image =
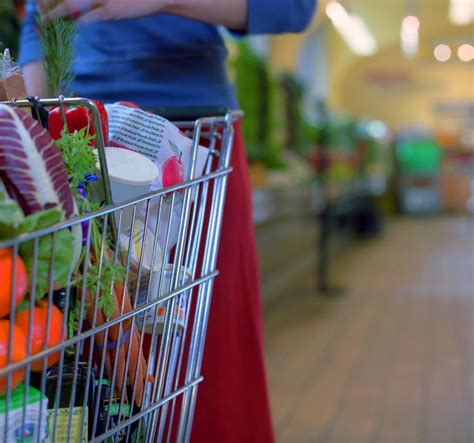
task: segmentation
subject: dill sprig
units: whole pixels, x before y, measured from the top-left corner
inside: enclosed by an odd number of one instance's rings
[[[70,19],[54,19],[46,23],[38,17],[38,26],[42,43],[45,66],[46,84],[50,97],[56,97],[62,94],[65,95],[74,78],[72,70],[72,66],[74,59],[74,49],[73,42],[76,32],[76,28],[74,22]]]

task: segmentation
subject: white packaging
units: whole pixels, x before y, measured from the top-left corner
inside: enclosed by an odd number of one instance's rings
[[[190,168],[192,156],[193,141],[187,137],[174,125],[166,119],[139,109],[131,108],[116,104],[106,106],[109,122],[109,145],[114,147],[123,148],[138,152],[152,161],[158,167],[159,173],[149,187],[148,192],[158,191],[163,188],[163,168],[173,157],[178,158],[182,165],[183,181],[187,180],[190,176]],[[168,251],[176,244],[182,205],[180,194],[176,194],[168,246]],[[169,218],[171,211],[171,197],[165,197],[158,234],[160,245],[164,251]],[[194,174],[195,178],[200,177],[203,173],[208,157],[209,150],[204,147],[198,146]],[[149,209],[152,220],[157,220],[159,208],[159,199],[152,199]],[[142,205],[139,217],[143,222],[145,218],[145,205]],[[156,227],[156,223],[151,228],[152,232]],[[191,198],[195,198],[195,192]]]
[[[48,416],[48,399],[37,390],[28,386],[28,401],[25,411],[25,416],[23,416],[23,412],[25,388],[23,384],[12,392],[8,415],[6,413],[6,401],[5,397],[0,398],[0,441],[4,441],[6,421],[8,420],[8,430],[6,443],[14,443],[18,441],[31,442],[49,443]],[[42,409],[41,418],[40,423],[40,408]],[[23,427],[23,417],[25,422]]]
[[[152,230],[148,229],[145,237],[144,232],[144,225],[138,218],[134,225],[134,232],[131,239],[131,227],[127,230],[122,230],[120,237],[120,244],[121,250],[124,255],[130,254],[130,261],[132,269],[137,270],[141,262],[142,275],[148,275],[152,271],[157,271],[161,270],[163,261],[163,253],[160,244],[156,239]]]
[[[139,295],[138,305],[142,305],[157,299],[159,296],[163,296],[170,292],[170,288],[173,271],[173,264],[167,264],[162,271],[153,271],[147,291],[143,292]],[[145,314],[145,332],[149,334],[153,333],[153,327],[156,323],[155,330],[156,334],[162,332],[166,317],[166,311],[168,300],[152,308],[148,309]],[[187,290],[177,295],[174,300],[174,312],[172,318],[172,325],[177,324],[179,329],[184,329],[190,290]],[[178,283],[178,288],[183,286],[190,282],[191,278],[191,274],[182,269],[179,276]],[[143,317],[141,317],[139,327],[141,328]]]

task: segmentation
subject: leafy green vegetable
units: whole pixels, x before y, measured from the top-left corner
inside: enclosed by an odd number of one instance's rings
[[[93,136],[87,136],[87,127],[69,134],[65,128],[62,132],[62,137],[56,141],[57,147],[61,150],[71,184],[76,200],[80,213],[87,213],[99,209],[99,206],[83,196],[76,190],[79,186],[85,186],[86,196],[90,194],[89,183],[84,180],[86,176],[95,172],[98,158],[90,147]],[[124,280],[124,269],[121,264],[112,262],[105,253],[100,267],[98,262],[102,248],[102,225],[98,219],[93,219],[88,222],[91,232],[92,245],[91,249],[93,260],[87,265],[88,273],[85,285],[90,295],[94,297],[99,293],[99,300],[98,305],[108,318],[112,314],[116,306],[114,294],[114,285],[121,284]],[[111,241],[110,236],[106,234],[105,243],[105,251],[111,251]],[[71,325],[77,324],[76,317],[80,312],[72,312]],[[78,287],[82,287],[83,279],[78,282]]]
[[[57,147],[61,150],[64,162],[66,166],[67,174],[71,182],[71,187],[76,188],[84,182],[84,177],[92,173],[96,170],[97,156],[90,147],[94,136],[88,136],[86,133],[88,128],[84,128],[79,131],[75,131],[70,134],[65,128],[62,132],[61,138],[56,141]]]
[[[18,229],[24,218],[23,212],[16,202],[12,200],[7,198],[4,194],[0,193],[0,240],[4,240],[12,238],[16,233]]]
[[[41,237],[38,241],[35,294],[37,299],[41,299],[49,289],[50,269],[53,273],[54,284],[65,286],[69,278],[74,255],[74,237],[68,228],[55,233]],[[0,193],[0,239],[6,239],[52,226],[60,222],[63,214],[57,209],[53,208],[38,212],[25,217],[17,203]],[[34,261],[34,240],[20,244],[19,251],[25,264],[31,286],[33,277]],[[52,258],[54,258],[52,270],[51,265]],[[54,257],[52,256],[53,250],[54,243]]]
[[[34,213],[28,216],[23,218],[18,231],[21,233],[33,232],[33,231],[49,227],[61,221],[62,215],[60,211],[53,208]]]
[[[88,273],[88,279],[86,283],[87,288],[92,297],[93,297],[100,292],[100,296],[98,304],[99,308],[103,310],[107,318],[111,316],[115,308],[114,286],[123,283],[125,276],[125,271],[123,266],[117,263],[113,264],[109,262],[104,262],[101,270],[97,263],[92,264]]]
[[[74,237],[69,229],[64,229],[54,233],[41,237],[38,242],[36,277],[36,298],[41,299],[48,290],[50,277],[51,261],[54,258],[52,271],[54,284],[62,287],[67,285],[71,272],[71,268],[74,256]],[[29,232],[33,232],[40,229],[52,226],[61,221],[61,212],[55,209],[44,210],[26,217],[20,228],[20,233]],[[34,240],[20,244],[20,254],[24,261],[31,282],[34,265]]]

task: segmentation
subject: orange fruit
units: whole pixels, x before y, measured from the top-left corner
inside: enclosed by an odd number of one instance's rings
[[[46,332],[48,309],[50,305],[47,302],[43,301],[33,309],[33,315],[31,337],[31,355],[35,355],[45,349],[45,345],[47,333]],[[64,316],[60,310],[55,305],[51,305],[50,324],[47,348],[50,348],[58,344],[62,341],[62,336]],[[20,328],[27,338],[29,337],[29,327],[30,309],[17,312],[15,323]],[[48,355],[47,364],[48,368],[59,362],[60,352]],[[31,363],[31,370],[35,372],[39,372],[43,370],[44,364],[44,358]]]
[[[12,342],[12,347],[11,364],[24,360],[26,357],[26,337],[22,330],[13,323]],[[0,368],[2,369],[7,366],[8,360],[10,324],[12,323],[8,320],[0,320]],[[14,390],[24,380],[25,374],[25,369],[23,368],[13,372],[11,379],[11,390]],[[0,377],[0,395],[6,395],[8,376],[4,376]]]
[[[4,248],[0,250],[0,318],[7,316],[10,312],[11,303],[12,287],[13,259],[13,250]],[[23,260],[18,256],[16,260],[15,277],[15,306],[19,305],[23,299],[27,291],[28,285],[28,281],[26,269]]]

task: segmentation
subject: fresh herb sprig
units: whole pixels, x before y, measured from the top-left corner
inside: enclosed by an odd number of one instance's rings
[[[98,306],[104,313],[107,318],[111,316],[116,306],[114,291],[114,286],[122,284],[125,278],[124,267],[119,263],[114,263],[107,252],[112,250],[110,236],[106,235],[103,242],[103,226],[97,218],[89,220],[89,226],[91,237],[91,257],[87,265],[87,274],[85,286],[92,298],[99,294]],[[89,185],[85,177],[96,172],[97,156],[90,146],[93,137],[86,134],[87,128],[69,133],[65,128],[62,132],[62,137],[55,142],[62,153],[66,168],[80,213],[88,213],[99,208],[97,204],[92,202],[76,190],[81,185],[85,185],[86,195],[90,195]],[[72,313],[71,324],[76,322],[75,316],[81,312]],[[84,283],[84,276],[76,283],[81,287]],[[101,254],[104,248],[105,253]]]
[[[72,188],[75,189],[79,186],[84,183],[84,177],[94,172],[96,168],[96,164],[98,160],[97,156],[90,147],[92,140],[96,137],[86,134],[87,128],[71,133],[64,129],[62,132],[62,137],[55,142],[61,151],[67,173]]]
[[[57,97],[62,94],[66,94],[70,85],[74,79],[74,75],[72,70],[72,66],[74,59],[74,48],[73,43],[76,33],[76,27],[74,23],[71,19],[54,19],[48,22],[44,22],[39,16],[37,21],[42,44],[45,66],[46,83],[48,94],[52,97]]]

